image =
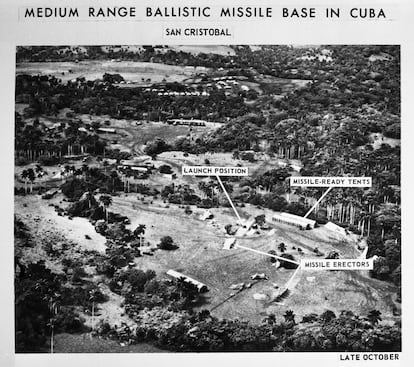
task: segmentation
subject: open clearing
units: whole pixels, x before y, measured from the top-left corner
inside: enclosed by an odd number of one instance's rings
[[[15,212],[31,230],[33,236],[43,238],[48,238],[52,233],[57,231],[66,239],[75,243],[83,249],[93,251],[104,252],[106,239],[101,235],[97,233],[91,223],[86,218],[74,217],[71,221],[68,217],[58,216],[53,207],[48,205],[52,203],[64,206],[66,204],[58,204],[63,196],[58,196],[51,200],[44,200],[38,195],[29,195],[27,196],[17,196],[15,200]],[[91,239],[86,239],[84,235],[88,235]]]
[[[392,147],[399,146],[401,145],[401,140],[399,139],[391,138],[387,137],[380,133],[371,133],[370,137],[372,141],[372,145],[374,149],[378,149],[380,148],[382,144],[387,144]]]
[[[117,119],[113,119],[106,115],[98,116],[93,116],[85,114],[75,115],[85,123],[89,124],[93,122],[100,122],[103,126],[115,129],[116,134],[110,134],[100,133],[101,139],[109,141],[111,148],[138,154],[142,153],[143,146],[156,139],[161,139],[170,144],[178,138],[183,137],[190,136],[195,139],[220,127],[221,123],[210,122],[206,122],[206,126],[202,127],[195,126],[171,125],[157,121],[138,121],[138,126],[136,121]]]
[[[158,63],[127,61],[110,61],[88,60],[90,61],[70,62],[40,62],[20,63],[16,65],[16,75],[25,74],[38,75],[51,75],[63,81],[73,80],[79,77],[83,77],[87,80],[92,80],[101,79],[104,73],[118,73],[122,75],[126,81],[139,85],[141,84],[146,85],[149,83],[159,83],[163,81],[170,82],[181,82],[197,73],[201,69],[194,67],[189,67],[170,65]],[[203,72],[205,72],[205,68],[202,68]]]
[[[109,210],[127,215],[131,220],[130,228],[134,229],[138,224],[146,224],[145,240],[155,246],[163,236],[171,235],[179,248],[173,251],[156,251],[153,256],[145,255],[135,259],[137,268],[155,270],[158,277],[167,278],[166,272],[170,269],[180,271],[208,285],[209,289],[199,307],[210,309],[215,316],[248,320],[260,322],[266,314],[274,313],[280,318],[287,309],[293,309],[298,318],[310,312],[320,313],[327,308],[337,313],[345,309],[364,315],[374,308],[382,312],[384,322],[393,320],[392,312],[396,288],[388,283],[369,278],[365,272],[349,271],[300,271],[296,277],[297,283],[290,296],[283,301],[283,305],[266,302],[254,301],[253,294],[258,293],[268,295],[268,300],[277,295],[292,275],[294,270],[276,269],[267,257],[242,249],[222,250],[226,236],[223,225],[236,222],[231,208],[213,208],[214,220],[202,221],[199,216],[205,211],[192,206],[192,215],[185,214],[183,209],[176,205],[167,205],[160,200],[142,203],[134,193],[113,197],[113,202]],[[309,231],[302,231],[286,225],[269,223],[275,231],[263,230],[256,234],[237,239],[239,244],[266,252],[273,249],[280,255],[277,245],[283,241],[287,247],[287,252],[293,254],[296,260],[303,258],[316,258],[312,250],[316,247],[325,254],[335,249],[345,258],[357,258],[359,254],[354,243],[346,242],[322,227]],[[52,201],[42,200],[37,194],[24,197],[16,197],[15,212],[29,227],[38,240],[57,231],[69,240],[78,244],[80,249],[103,251],[105,239],[94,231],[93,227],[85,218],[70,219],[58,216],[48,204]],[[101,306],[101,319],[112,322],[121,314],[120,299],[111,299]],[[272,211],[259,209],[249,205],[238,210],[244,219],[264,212],[269,222]],[[26,249],[25,261],[34,261],[48,257],[37,249]],[[253,282],[252,287],[230,297],[232,292],[229,285]],[[270,279],[252,282],[250,276],[256,273],[265,273]],[[61,269],[52,262],[46,261],[47,265],[59,273]],[[86,240],[84,234],[91,236],[92,240]],[[307,277],[316,277],[310,282]],[[57,204],[60,198],[54,199]],[[302,253],[297,252],[300,246]]]
[[[207,54],[216,54],[224,56],[229,56],[227,55],[233,56],[236,54],[233,48],[229,46],[217,45],[180,45],[176,46],[171,44],[167,49],[171,49],[178,52],[182,52],[194,54],[198,54],[202,53]]]
[[[144,223],[147,227],[145,234],[146,241],[156,245],[162,236],[171,235],[180,248],[174,251],[156,251],[154,256],[143,256],[135,260],[138,268],[155,270],[159,276],[164,277],[167,270],[172,269],[182,272],[208,285],[210,291],[205,294],[205,303],[200,308],[213,309],[213,314],[220,317],[245,319],[259,322],[269,312],[280,316],[288,309],[293,309],[298,317],[314,311],[319,313],[326,309],[330,309],[337,313],[344,309],[351,310],[364,315],[374,308],[382,311],[384,320],[392,320],[393,302],[389,295],[396,293],[396,288],[384,282],[371,279],[366,273],[351,271],[319,272],[299,271],[297,285],[290,296],[284,301],[284,305],[266,304],[253,300],[253,293],[264,293],[270,298],[276,296],[292,274],[294,270],[278,269],[271,265],[269,258],[240,249],[223,250],[222,246],[226,236],[223,228],[225,224],[236,223],[231,209],[211,209],[215,217],[214,222],[199,220],[202,209],[192,208],[194,214],[186,215],[183,209],[173,205],[166,206],[161,201],[143,205],[133,194],[114,198],[112,209],[128,216],[131,220],[131,228]],[[240,244],[266,252],[273,248],[280,255],[277,245],[283,241],[287,246],[287,252],[293,254],[297,260],[301,258],[316,258],[312,250],[316,247],[325,254],[335,249],[345,258],[357,258],[359,254],[354,243],[348,243],[322,227],[309,231],[301,231],[286,225],[277,224],[273,235],[270,231],[264,231],[250,237],[238,239]],[[229,289],[230,285],[243,282],[248,283],[252,274],[264,272],[270,279],[258,282],[248,289],[227,300],[233,291]],[[241,216],[246,217],[257,214],[253,207],[248,206],[240,210]],[[315,276],[315,282],[310,282],[305,278]],[[271,210],[266,210],[266,216],[269,221]],[[298,254],[297,247],[302,249],[303,255]],[[347,297],[343,296],[343,289],[347,289]],[[276,289],[272,282],[281,288]]]
[[[235,318],[260,322],[266,314],[273,313],[280,318],[287,309],[293,309],[298,318],[310,312],[320,313],[329,308],[337,313],[346,308],[364,316],[372,309],[380,309],[384,321],[392,321],[395,295],[397,290],[393,285],[370,278],[365,272],[349,271],[300,271],[295,279],[297,284],[283,304],[275,304],[268,301],[278,295],[293,274],[293,270],[276,269],[267,257],[241,249],[222,250],[226,236],[224,229],[225,224],[235,224],[235,217],[231,208],[213,208],[214,220],[202,221],[200,217],[204,210],[191,206],[192,214],[184,214],[184,208],[147,197],[142,201],[140,195],[131,193],[114,196],[109,210],[129,217],[131,221],[129,228],[133,230],[139,224],[146,224],[145,241],[155,246],[163,236],[171,236],[179,247],[176,251],[156,251],[153,256],[145,255],[134,260],[138,269],[154,269],[159,277],[166,278],[166,272],[170,269],[182,272],[206,284],[210,288],[199,308],[208,308],[217,317]],[[341,257],[355,259],[360,255],[355,243],[329,231],[322,226],[310,231],[302,231],[290,226],[270,222],[274,211],[248,205],[238,209],[242,219],[264,214],[273,231],[267,230],[238,239],[238,244],[266,252],[272,249],[280,255],[277,245],[284,241],[288,252],[298,260],[302,258],[315,258],[315,247],[326,255],[332,250],[338,251]],[[105,239],[96,233],[92,225],[84,218],[59,217],[49,203],[65,206],[61,194],[49,201],[43,200],[38,195],[16,196],[15,211],[36,233],[39,238],[56,227],[64,237],[87,250],[105,251]],[[191,155],[184,156],[183,152],[166,152],[159,155],[155,164],[170,164],[178,174],[183,164],[203,165],[206,158],[214,165],[234,165],[241,163],[249,167],[252,175],[279,166],[278,159],[260,159],[261,164],[234,160],[230,153]],[[160,134],[163,128],[170,127],[160,123],[152,123],[131,127],[127,121],[119,121],[116,128],[137,137],[135,141],[128,135],[131,149],[139,149],[145,141]],[[154,174],[141,182],[160,189],[171,182],[177,184],[190,182],[196,186],[199,179],[195,177],[182,177],[180,173],[175,181],[171,181],[159,174]],[[113,320],[122,312],[119,299],[112,299],[102,306],[102,319]],[[253,282],[252,287],[232,296],[236,292],[228,287],[234,284],[251,282],[250,276],[256,273],[265,273],[270,279]],[[253,296],[256,292],[267,296],[267,302],[254,301]],[[31,260],[40,259],[46,255],[32,251],[27,254]],[[141,133],[147,128],[149,136]],[[85,240],[85,233],[93,239]],[[173,136],[177,131],[171,130]],[[175,129],[182,127],[170,126]],[[58,266],[55,271],[61,271]]]

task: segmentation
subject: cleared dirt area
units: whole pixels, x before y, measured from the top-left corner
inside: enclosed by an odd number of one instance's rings
[[[210,122],[206,122],[206,126],[201,127],[195,126],[191,126],[170,125],[164,122],[152,121],[138,121],[118,119],[113,119],[106,115],[98,116],[94,116],[82,114],[76,116],[86,124],[90,124],[93,122],[99,122],[106,127],[115,129],[117,131],[112,134],[101,133],[100,136],[103,140],[107,140],[111,148],[130,152],[141,155],[143,147],[148,143],[156,139],[161,139],[170,143],[181,137],[190,136],[195,139],[220,127],[221,123]]]
[[[34,236],[40,238],[44,237],[47,238],[52,234],[57,233],[68,240],[78,245],[81,249],[102,252],[104,252],[106,247],[105,245],[106,239],[101,235],[97,233],[92,225],[87,219],[83,218],[75,217],[71,220],[67,217],[59,216],[50,204],[57,204],[63,207],[67,205],[64,203],[60,204],[62,197],[60,195],[51,200],[44,200],[38,195],[29,195],[27,196],[17,196],[15,199],[15,212],[29,227]],[[86,239],[85,235],[89,236],[91,239]]]
[[[392,146],[390,147],[400,146],[401,144],[401,140],[399,139],[385,137],[383,134],[379,133],[371,133],[370,137],[372,141],[372,145],[374,149],[378,149],[380,148],[382,144],[386,144]]]

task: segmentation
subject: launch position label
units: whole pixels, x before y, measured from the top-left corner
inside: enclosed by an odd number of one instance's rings
[[[301,259],[300,266],[303,270],[373,270],[373,259]]]
[[[306,176],[297,176],[295,177],[290,177],[290,186],[307,187],[372,187],[372,177],[328,177]]]
[[[182,175],[203,176],[248,176],[248,167],[228,167],[206,166],[182,166]]]

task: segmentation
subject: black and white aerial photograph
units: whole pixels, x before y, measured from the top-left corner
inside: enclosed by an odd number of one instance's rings
[[[188,352],[401,352],[401,290],[400,45],[307,45],[104,45],[20,46],[16,47],[14,174],[14,316],[16,353],[165,353]]]

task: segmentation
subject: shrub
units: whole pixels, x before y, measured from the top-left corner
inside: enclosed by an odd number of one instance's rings
[[[159,249],[166,250],[174,250],[178,248],[179,247],[175,245],[173,239],[169,236],[164,236],[166,237],[162,237],[159,244],[157,244],[157,246]]]
[[[163,174],[168,174],[172,173],[172,169],[171,166],[167,165],[161,165],[159,168],[159,172]]]
[[[62,307],[56,316],[55,331],[60,332],[76,333],[82,331],[84,327],[84,319],[77,315],[72,308],[68,307]]]
[[[77,283],[82,282],[83,279],[81,279],[87,275],[83,268],[79,266],[78,266],[73,269],[72,282]]]
[[[269,253],[267,254],[273,255],[277,255],[277,252],[275,250],[271,250],[267,252]],[[270,262],[272,263],[276,263],[277,261],[277,259],[273,257],[268,257],[270,258]]]
[[[318,321],[318,315],[315,313],[312,313],[304,315],[302,319],[302,323],[312,323]]]
[[[285,268],[288,269],[295,269],[299,266],[298,265],[287,261],[280,260],[280,266]],[[281,255],[281,257],[291,260],[295,261],[295,259],[293,255],[284,253],[284,254]]]

